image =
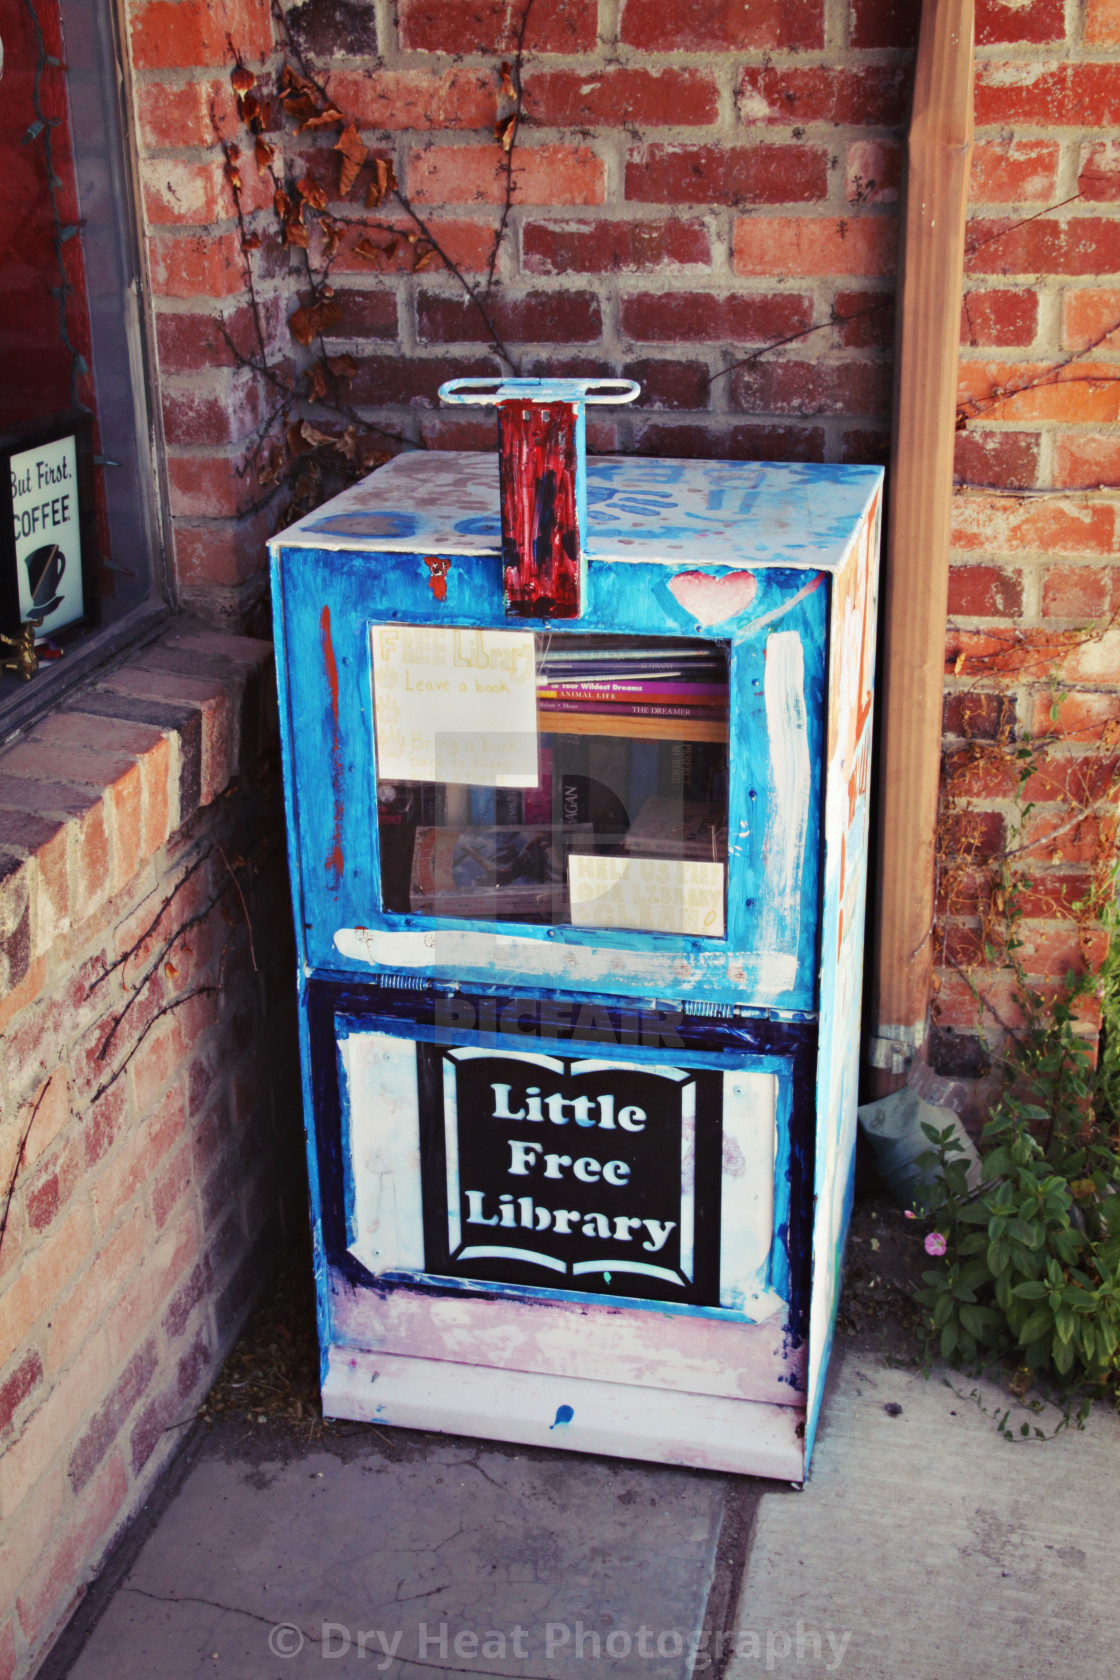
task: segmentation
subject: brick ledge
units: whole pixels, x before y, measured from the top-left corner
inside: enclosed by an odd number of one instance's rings
[[[0,1031],[38,993],[52,947],[78,932],[202,808],[212,803],[276,738],[272,643],[221,632],[179,617],[155,641],[133,651],[77,689],[0,752]]]

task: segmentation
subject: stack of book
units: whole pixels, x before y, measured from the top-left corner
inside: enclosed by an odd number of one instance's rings
[[[566,856],[582,839],[584,849],[590,849],[593,838],[590,829],[563,830],[552,827],[420,827],[416,832],[410,888],[410,907],[413,912],[470,919],[557,922],[567,918]]]
[[[646,642],[606,637],[567,642],[568,638],[553,638],[537,662],[537,698],[539,729],[582,735],[723,743],[728,740],[728,674],[726,653],[719,647],[701,642]]]
[[[724,862],[727,856],[727,809],[713,803],[654,796],[646,800],[626,836],[625,851],[631,856]]]

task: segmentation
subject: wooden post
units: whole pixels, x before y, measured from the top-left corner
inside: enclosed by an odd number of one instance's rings
[[[882,720],[879,748],[879,852],[869,1062],[881,1072],[879,1094],[901,1085],[911,1054],[924,1040],[931,993],[936,841],[942,724],[941,720],[966,203],[972,136],[974,0],[925,0],[922,10],[903,202],[903,243],[900,261],[892,461],[889,484]]]

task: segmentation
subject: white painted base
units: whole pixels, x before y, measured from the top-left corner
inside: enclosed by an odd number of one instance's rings
[[[804,1477],[803,1409],[546,1374],[491,1369],[448,1361],[380,1354],[334,1345],[328,1351],[328,1368],[322,1391],[325,1416],[800,1482]]]

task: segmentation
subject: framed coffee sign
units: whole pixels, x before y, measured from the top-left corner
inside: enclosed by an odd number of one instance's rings
[[[92,421],[88,413],[74,411],[0,435],[0,628],[9,636],[31,622],[40,638],[66,639],[96,620],[95,551],[92,480]]]

